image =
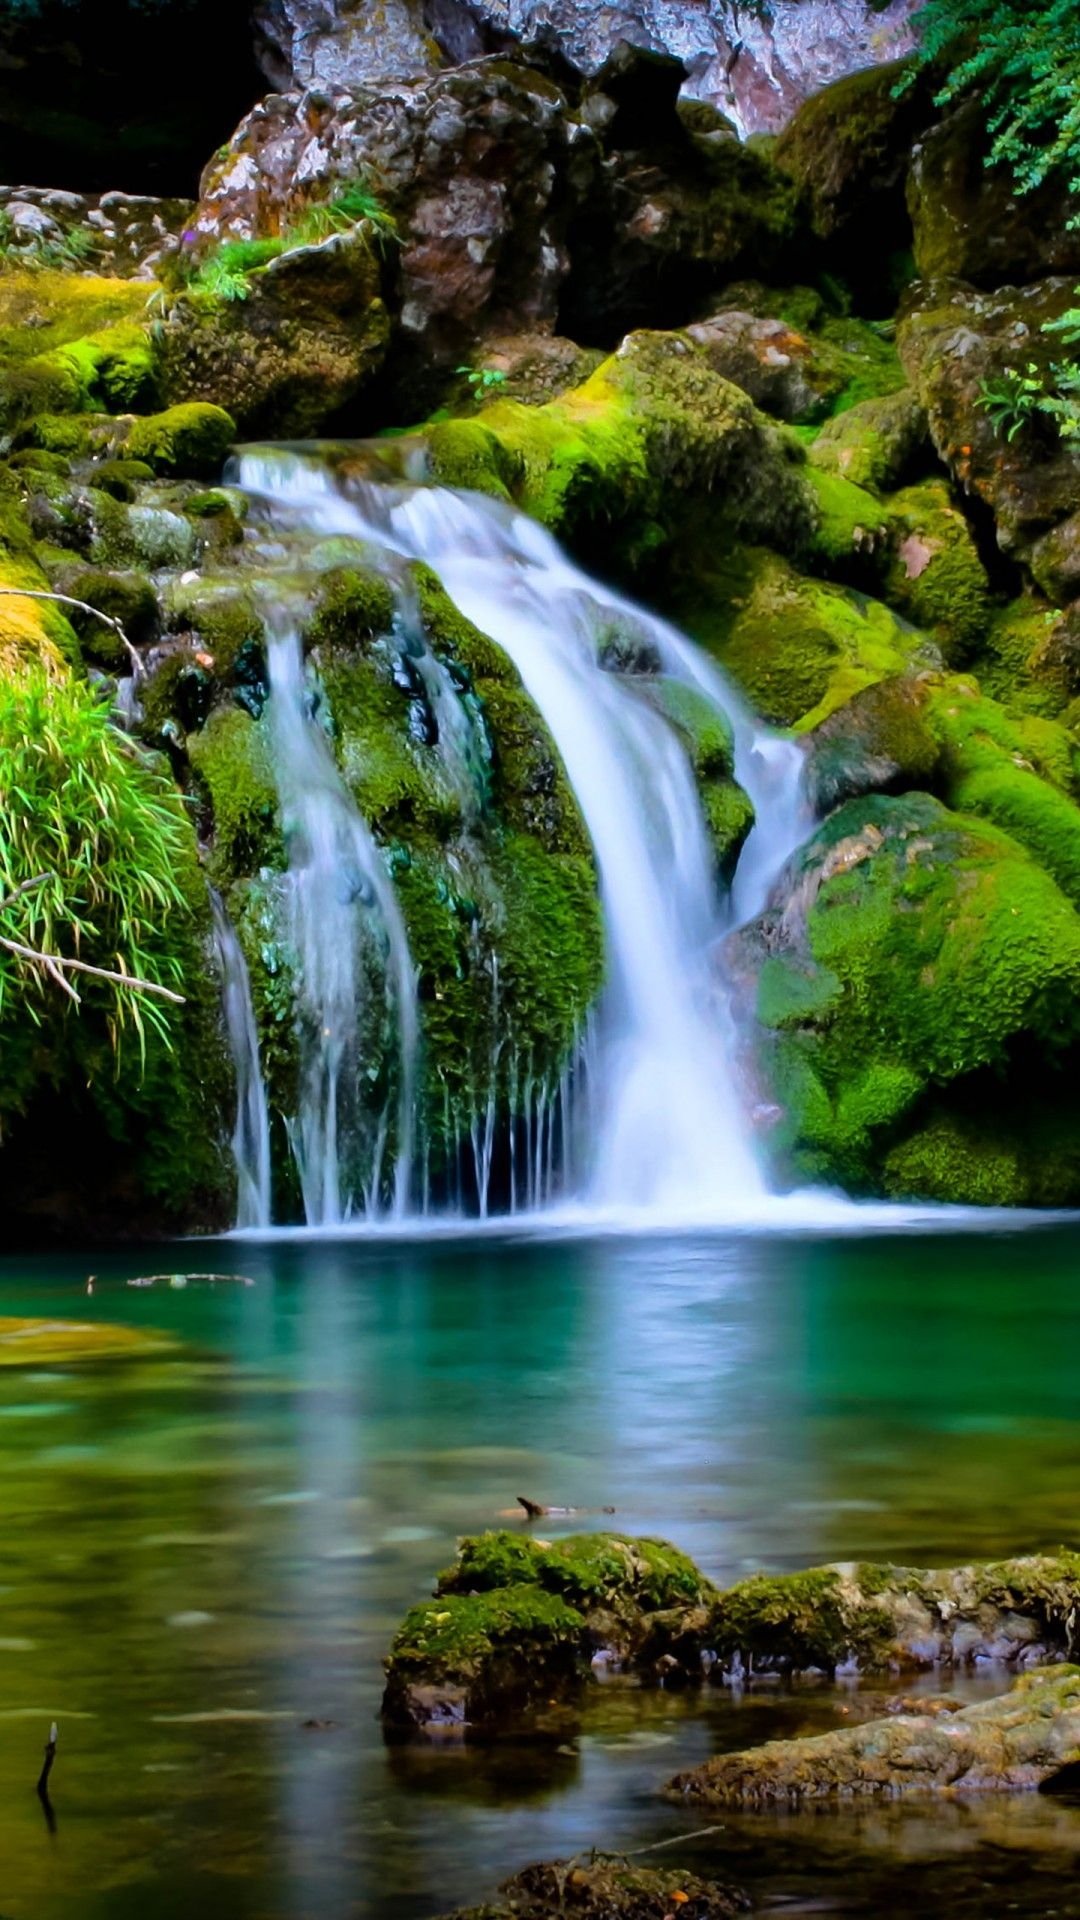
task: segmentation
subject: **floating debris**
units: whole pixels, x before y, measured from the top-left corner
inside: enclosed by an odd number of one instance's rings
[[[193,1285],[229,1285],[251,1288],[257,1284],[252,1277],[237,1274],[199,1273],[185,1274],[175,1273],[140,1276],[128,1279],[126,1283],[129,1288],[143,1289],[157,1286],[174,1290],[181,1290]]]

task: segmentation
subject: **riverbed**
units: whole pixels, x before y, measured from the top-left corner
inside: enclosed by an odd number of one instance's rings
[[[1023,1231],[767,1237],[229,1241],[120,1252],[7,1257],[0,1263],[0,1313],[119,1321],[177,1343],[140,1359],[0,1369],[0,1912],[10,1920],[191,1920],[422,1920],[486,1895],[517,1866],[590,1847],[638,1849],[703,1824],[656,1797],[665,1778],[721,1747],[831,1724],[881,1704],[849,1685],[677,1695],[602,1687],[579,1735],[545,1746],[384,1748],[377,1717],[381,1656],[405,1607],[423,1597],[462,1533],[500,1524],[518,1496],[617,1514],[543,1523],[544,1536],[603,1524],[673,1539],[716,1580],[855,1557],[936,1565],[1076,1543],[1080,1416],[1080,1226],[1059,1223]],[[749,1885],[759,1913],[1079,1915],[1080,1799],[1031,1797],[975,1806],[730,1819],[679,1858]],[[52,1829],[33,1790],[51,1720],[59,1722]],[[969,1695],[1006,1684],[991,1672],[964,1682]],[[209,1269],[232,1280],[175,1282]]]

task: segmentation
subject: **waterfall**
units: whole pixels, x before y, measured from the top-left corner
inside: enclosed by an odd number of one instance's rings
[[[437,488],[356,482],[344,493],[326,467],[302,456],[267,452],[243,457],[240,482],[285,518],[319,532],[360,538],[395,561],[422,561],[434,568],[458,609],[506,650],[552,733],[580,805],[595,853],[607,939],[608,980],[592,1049],[589,1139],[577,1143],[570,1174],[574,1196],[595,1210],[657,1218],[731,1220],[760,1215],[764,1191],[735,1084],[725,1002],[716,982],[713,948],[730,921],[716,897],[713,859],[691,766],[675,729],[654,709],[644,684],[600,664],[597,631],[614,618],[645,636],[664,670],[727,711],[735,728],[736,773],[757,807],[758,821],[744,851],[734,893],[734,911],[744,918],[758,910],[778,866],[805,831],[799,794],[800,749],[757,726],[721,675],[681,634],[580,572],[540,526],[498,502]],[[554,1151],[554,1101],[545,1093],[525,1148],[528,1196],[551,1189],[545,1173]],[[288,743],[290,806],[300,809],[310,785],[341,787],[327,753],[322,775],[297,753],[296,720]],[[329,900],[311,925],[304,968],[325,967]],[[297,702],[280,700],[281,641],[274,639],[274,703],[296,715]],[[489,1159],[485,1115],[478,1123],[478,1161]],[[335,870],[340,863],[331,844],[323,857]]]
[[[411,1190],[414,1079],[417,1033],[416,985],[404,924],[383,860],[337,769],[327,738],[313,712],[299,631],[290,611],[278,608],[268,614],[269,715],[274,749],[274,769],[289,860],[289,905],[296,972],[301,1084],[290,1136],[309,1226],[335,1226],[359,1211],[372,1216],[380,1211],[387,1149],[393,1120],[392,1212],[403,1215]],[[386,1103],[372,1117],[360,1108],[363,1016],[384,1013],[397,1042],[397,1094],[392,1116]],[[372,974],[384,980],[384,1007],[372,1006]]]
[[[257,1032],[248,971],[238,938],[217,891],[210,889],[216,952],[223,982],[223,1007],[227,1035],[236,1078],[237,1110],[231,1145],[237,1173],[236,1228],[266,1229],[271,1222],[271,1174],[268,1105],[260,1069]]]

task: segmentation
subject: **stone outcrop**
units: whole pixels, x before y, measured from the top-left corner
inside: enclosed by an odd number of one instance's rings
[[[796,1807],[815,1802],[842,1802],[865,1797],[888,1798],[917,1793],[961,1795],[1034,1790],[1080,1763],[1080,1667],[1066,1666],[1037,1669],[1021,1677],[1006,1696],[961,1708],[947,1701],[816,1736],[769,1742],[746,1751],[718,1756],[693,1771],[676,1776],[667,1789],[669,1796],[707,1807]]]
[[[781,0],[767,9],[736,6],[721,0],[696,0],[694,5],[671,4],[671,0],[619,0],[612,6],[597,0],[384,0],[376,10],[359,0],[262,0],[255,10],[263,68],[274,87],[352,87],[377,77],[403,77],[434,71],[441,62],[473,58],[494,46],[540,42],[590,73],[599,69],[620,41],[680,59],[688,70],[687,92],[721,107],[745,134],[779,129],[803,99],[838,77],[909,51],[914,0],[888,0],[872,6],[864,0]]]

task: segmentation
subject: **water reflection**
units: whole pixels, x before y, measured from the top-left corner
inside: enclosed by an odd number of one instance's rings
[[[128,1289],[138,1256],[96,1257],[94,1297],[76,1258],[3,1263],[0,1311],[116,1319],[185,1341],[182,1352],[121,1364],[0,1371],[0,1846],[3,1912],[15,1920],[127,1920],[128,1913],[284,1920],[310,1915],[419,1920],[484,1892],[524,1860],[597,1844],[632,1846],[677,1830],[682,1816],[654,1798],[660,1780],[714,1750],[836,1717],[833,1690],[731,1700],[605,1693],[581,1733],[543,1749],[384,1751],[376,1719],[382,1654],[397,1619],[451,1556],[456,1534],[492,1524],[518,1493],[567,1505],[617,1507],[619,1527],[669,1535],[723,1580],[746,1568],[885,1554],[914,1563],[1033,1549],[1073,1537],[1080,1408],[1076,1229],[1013,1237],[517,1245],[510,1255],[494,1240],[429,1247],[320,1243],[173,1250],[177,1267],[220,1266],[255,1278],[254,1288]],[[1015,1810],[858,1813],[830,1821],[728,1823],[726,1870],[787,1911],[905,1912],[940,1867],[951,1893],[925,1910],[999,1914],[998,1848],[1021,1849],[1042,1898],[1071,1913],[1059,1862],[1080,1838],[1076,1809],[1032,1798]],[[53,1790],[59,1830],[49,1837],[33,1790],[50,1719],[62,1726]]]

